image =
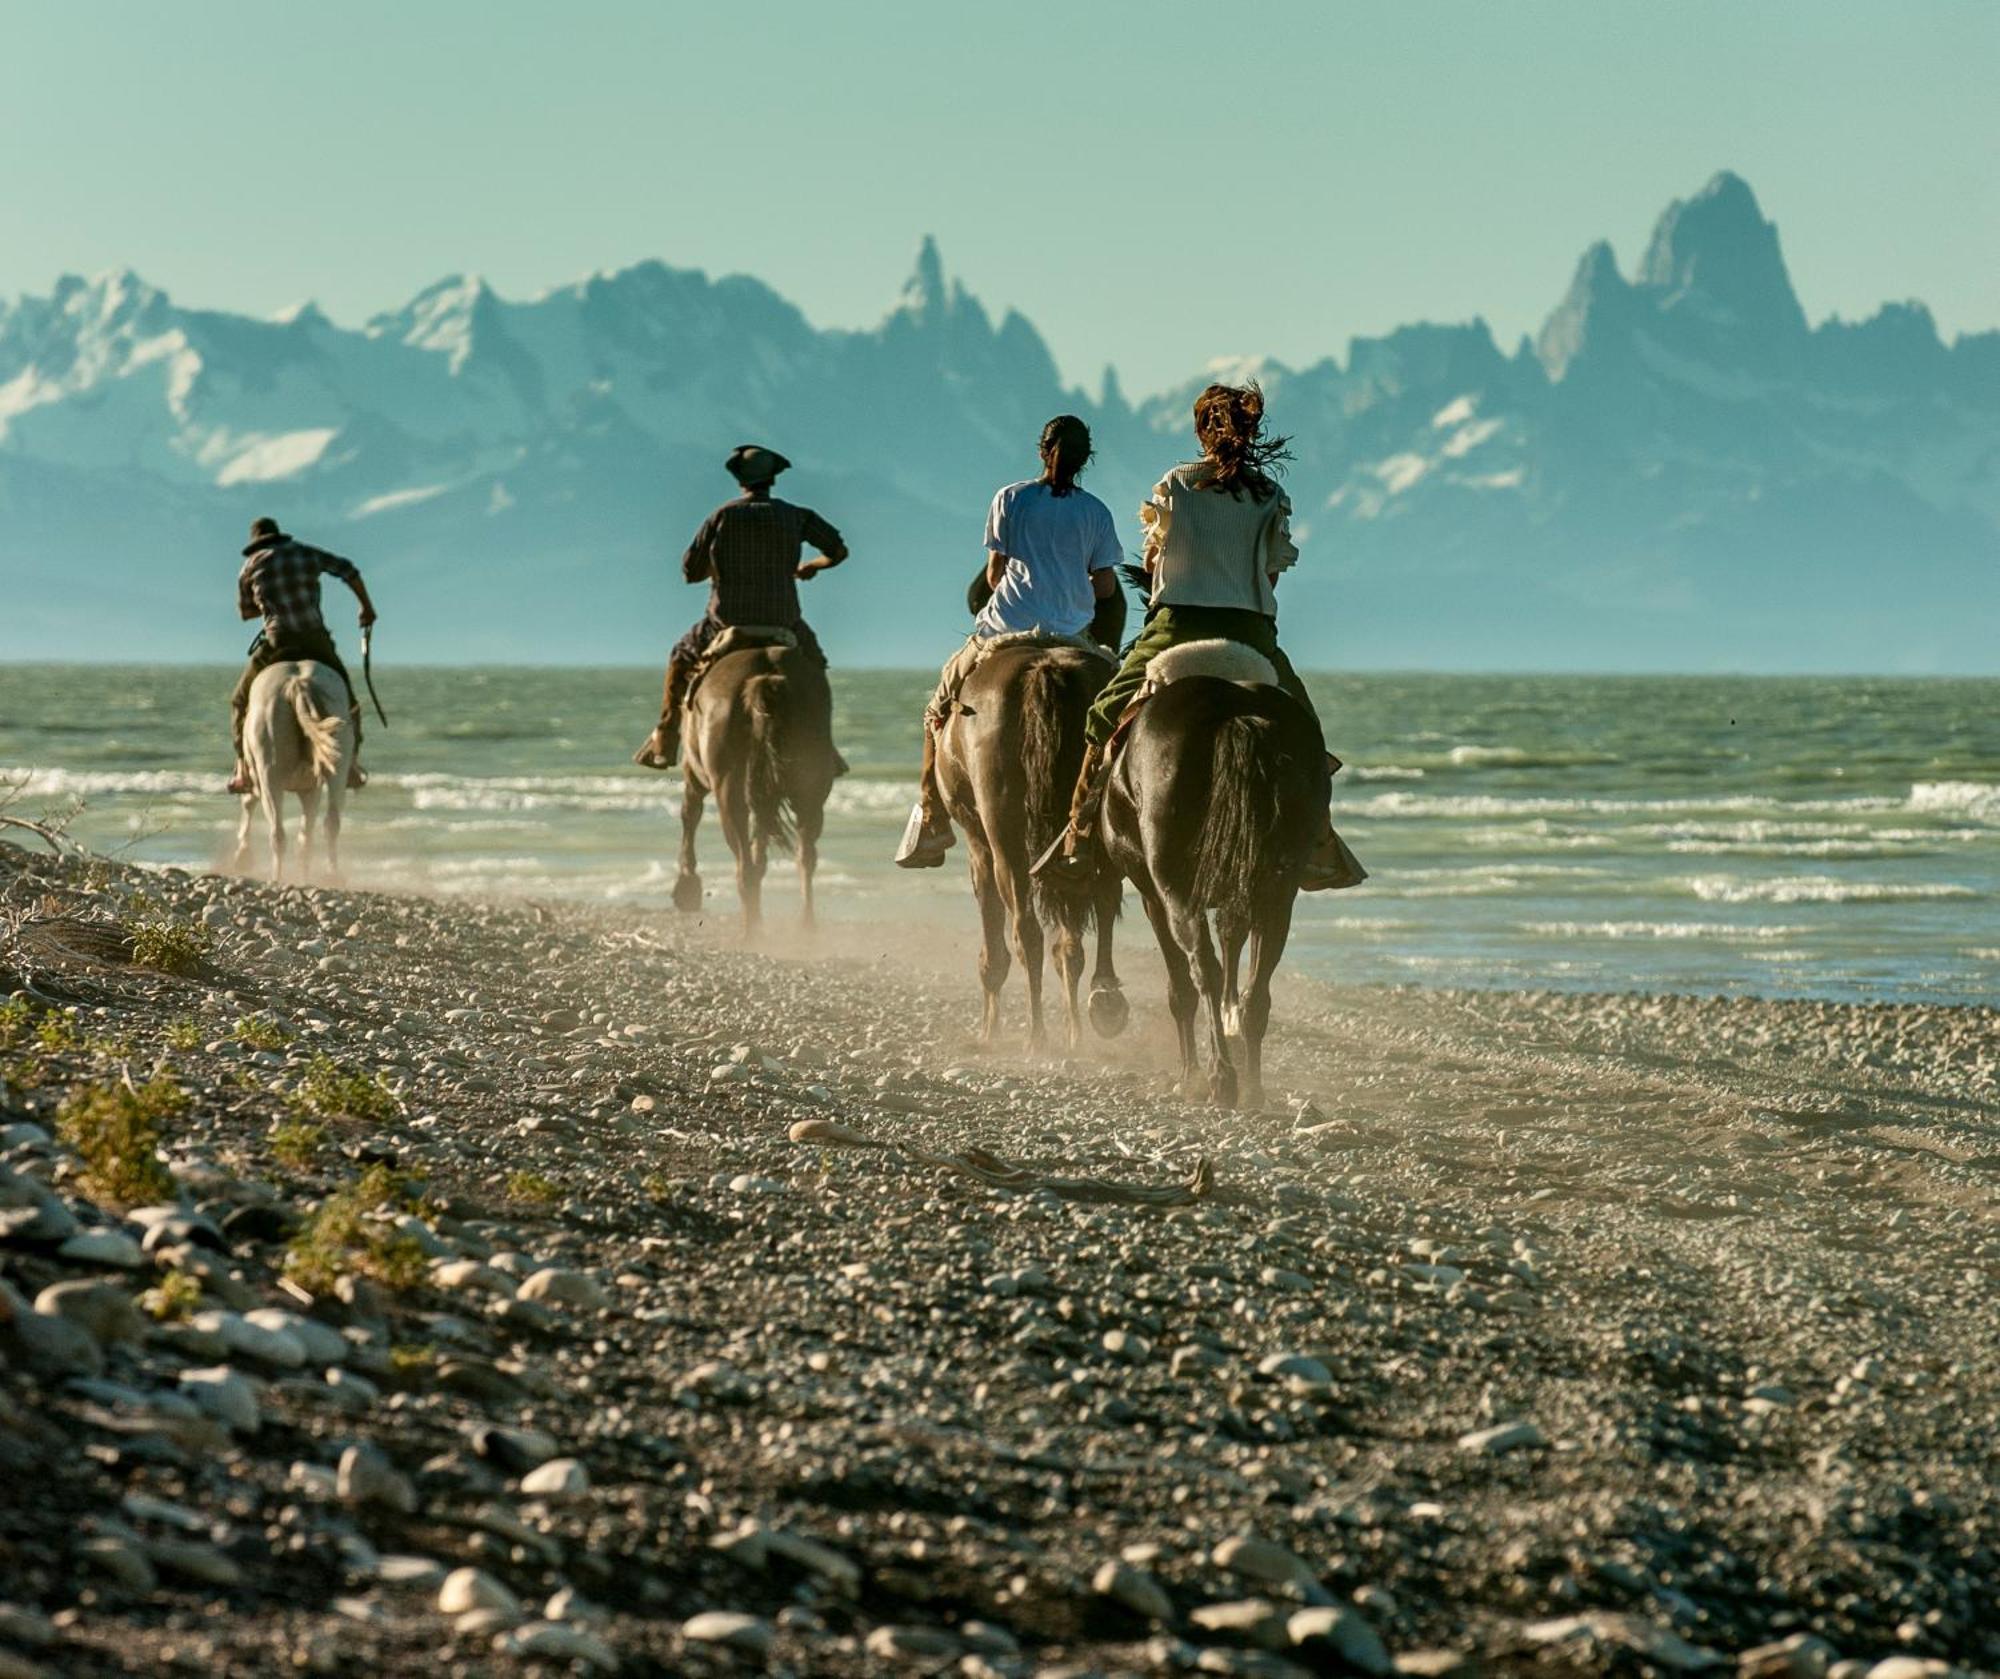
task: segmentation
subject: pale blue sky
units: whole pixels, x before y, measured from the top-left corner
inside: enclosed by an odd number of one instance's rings
[[[1865,314],[1886,298],[1923,297],[1949,331],[2000,326],[2000,7],[1989,0],[1418,0],[1392,4],[1022,0],[978,9],[926,0],[529,6],[442,0],[324,4],[0,2],[0,294],[45,290],[58,273],[130,265],[188,302],[265,312],[308,297],[352,323],[447,272],[478,271],[511,296],[642,258],[763,277],[822,324],[867,325],[891,304],[924,232],[990,307],[1017,306],[1045,332],[1068,378],[1092,383],[1110,360],[1135,392],[1158,387],[1217,355],[1265,353],[1300,362],[1410,319],[1487,317],[1505,343],[1540,322],[1588,241],[1608,235],[1628,269],[1659,209],[1725,165],[1745,174],[1776,221],[1808,315]]]

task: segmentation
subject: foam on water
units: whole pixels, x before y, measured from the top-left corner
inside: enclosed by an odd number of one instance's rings
[[[1334,785],[1334,816],[1373,877],[1360,890],[1300,900],[1286,966],[1341,980],[1797,993],[1833,997],[2000,1001],[2000,682],[1329,676],[1311,678],[1331,746],[1348,761]],[[353,881],[456,895],[526,894],[667,908],[679,822],[680,777],[638,771],[628,760],[658,703],[656,671],[447,672],[378,670],[396,724],[368,735],[372,786],[350,804],[344,851]],[[146,862],[210,867],[230,854],[239,802],[221,795],[228,670],[128,670],[0,666],[0,765],[0,799],[14,815],[71,817],[76,837]],[[837,735],[856,772],[835,785],[822,846],[821,912],[832,918],[941,922],[968,939],[976,926],[962,864],[915,876],[887,864],[913,795],[928,673],[833,673]],[[712,818],[700,841],[712,910],[732,905],[729,864]],[[1120,943],[1127,961],[1153,960],[1145,922],[1129,904]],[[773,900],[797,892],[788,860],[773,859]]]

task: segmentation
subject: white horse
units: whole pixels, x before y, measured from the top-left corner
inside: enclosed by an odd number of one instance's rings
[[[313,831],[322,795],[325,799],[324,838],[328,876],[338,878],[338,841],[349,771],[357,747],[348,712],[348,693],[337,672],[313,660],[278,662],[261,671],[251,687],[244,731],[245,754],[253,790],[244,795],[235,862],[239,872],[249,864],[253,815],[261,804],[269,830],[271,879],[283,878],[286,846],[283,795],[296,793],[303,809],[301,876],[311,874]]]

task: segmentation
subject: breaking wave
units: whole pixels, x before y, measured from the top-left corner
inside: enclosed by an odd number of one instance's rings
[[[1915,882],[1907,883],[1848,881],[1829,876],[1796,876],[1765,880],[1748,880],[1721,875],[1692,877],[1686,882],[1688,890],[1704,901],[1728,903],[1814,903],[1889,902],[1971,898],[1978,895],[1973,887],[1947,882]]]

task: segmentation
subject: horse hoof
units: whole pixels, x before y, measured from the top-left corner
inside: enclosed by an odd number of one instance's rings
[[[1121,1034],[1129,1022],[1130,1008],[1124,993],[1118,987],[1093,987],[1088,998],[1088,1014],[1093,1030],[1102,1038],[1112,1038]]]
[[[703,899],[703,887],[699,875],[690,873],[678,876],[673,891],[672,900],[675,908],[682,913],[692,913],[700,910]]]

